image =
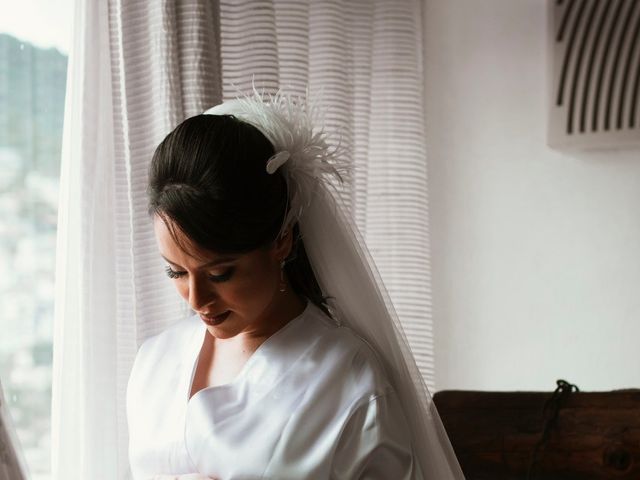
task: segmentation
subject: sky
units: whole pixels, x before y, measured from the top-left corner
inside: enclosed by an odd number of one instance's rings
[[[54,47],[68,55],[70,40],[73,0],[0,0],[0,33],[6,33],[43,48]]]

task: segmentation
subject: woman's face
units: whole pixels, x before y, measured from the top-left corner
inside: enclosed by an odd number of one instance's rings
[[[260,335],[262,331],[269,329],[270,320],[277,311],[284,295],[279,291],[280,279],[280,261],[288,255],[291,248],[291,232],[279,239],[270,249],[260,249],[237,256],[219,255],[194,245],[176,225],[172,223],[172,228],[178,238],[178,244],[174,239],[169,229],[161,217],[154,215],[154,228],[157,242],[160,253],[167,263],[166,271],[180,294],[195,312],[206,317],[230,312],[220,323],[203,320],[214,337],[223,339],[233,337],[241,333]]]

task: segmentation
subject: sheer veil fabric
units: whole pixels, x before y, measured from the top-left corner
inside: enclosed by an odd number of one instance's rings
[[[413,443],[426,479],[464,479],[463,474],[423,378],[418,369],[392,304],[365,244],[356,228],[352,226],[336,199],[328,191],[320,189],[315,201],[299,221],[307,252],[323,292],[335,299],[332,306],[339,319],[351,327],[370,343],[378,354],[400,399],[412,430]]]
[[[274,96],[266,97],[254,90],[254,94],[225,102],[203,113],[215,115],[231,114],[261,130],[274,146],[275,154],[266,164],[284,157],[288,159],[282,165],[290,193],[290,213],[285,219],[283,227],[297,220],[310,262],[324,295],[331,297],[329,306],[337,321],[350,327],[374,348],[399,398],[410,426],[415,452],[425,479],[464,479],[463,474],[423,378],[417,366],[392,303],[362,236],[349,217],[331,177],[340,178],[340,173],[349,164],[342,149],[329,147],[322,131],[313,126],[318,121],[317,100],[289,97],[279,92]]]

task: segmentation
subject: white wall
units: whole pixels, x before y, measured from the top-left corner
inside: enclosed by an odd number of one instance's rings
[[[546,147],[546,0],[425,0],[425,53],[427,140],[429,162],[437,389],[553,390],[556,378],[565,378],[587,391],[640,386],[640,150],[564,154]]]

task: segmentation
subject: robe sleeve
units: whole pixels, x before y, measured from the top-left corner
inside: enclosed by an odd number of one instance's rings
[[[419,465],[414,455],[408,426],[404,413],[394,392],[372,396],[365,400],[352,412],[339,440],[335,453],[331,475],[331,480],[424,480]]]

